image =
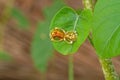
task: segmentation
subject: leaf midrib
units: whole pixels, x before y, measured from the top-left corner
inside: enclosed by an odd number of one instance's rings
[[[79,16],[80,15],[76,14],[76,17],[73,29],[74,32],[75,30],[76,29],[79,18]],[[72,51],[72,50],[74,43],[73,43],[70,50]]]

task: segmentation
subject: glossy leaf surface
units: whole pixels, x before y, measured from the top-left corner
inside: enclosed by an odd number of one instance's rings
[[[112,57],[120,55],[120,0],[98,0],[98,1],[95,7],[94,13],[93,28],[93,39],[94,45],[96,49],[97,53],[100,56],[98,57],[105,58],[112,58]]]

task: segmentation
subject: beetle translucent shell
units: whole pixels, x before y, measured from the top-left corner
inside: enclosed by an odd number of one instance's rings
[[[50,37],[52,41],[63,41],[65,36],[65,31],[62,29],[58,29],[60,28],[55,27],[55,29],[53,29],[50,33]]]
[[[65,41],[67,41],[67,43],[71,44],[77,40],[77,35],[76,31],[68,31],[70,32],[66,32],[65,37]]]

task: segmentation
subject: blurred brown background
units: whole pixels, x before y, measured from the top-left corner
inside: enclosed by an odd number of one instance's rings
[[[31,58],[30,53],[31,42],[33,38],[34,33],[36,29],[36,22],[37,24],[38,20],[42,20],[44,19],[43,15],[42,10],[45,6],[51,5],[53,1],[51,0],[15,0],[15,1],[14,5],[23,11],[27,17],[31,22],[31,28],[28,30],[22,30],[17,28],[15,23],[14,20],[10,20],[5,27],[4,42],[4,49],[12,55],[15,61],[10,63],[0,61],[0,80],[40,80],[40,73],[37,72],[33,65],[33,62]],[[74,72],[75,80],[104,80],[104,79],[100,64],[99,63],[98,58],[95,53],[95,51],[91,45],[90,44],[88,40],[86,40],[86,42],[80,47],[78,51],[74,56]],[[46,73],[47,79],[45,80],[68,80],[68,57],[66,56],[61,55],[56,52],[53,54],[55,55],[49,62],[47,74]],[[65,0],[65,4],[66,3],[70,6],[76,9],[82,8],[82,1],[80,0]],[[116,70],[120,75],[120,68],[119,70],[120,64],[120,57],[117,57],[113,59],[113,61],[115,65]],[[3,4],[7,4],[8,0],[0,0],[0,6],[2,11],[2,8]]]

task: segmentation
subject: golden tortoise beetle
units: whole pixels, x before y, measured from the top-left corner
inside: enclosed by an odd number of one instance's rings
[[[52,31],[51,29],[50,36],[51,40],[54,41],[63,41],[63,40],[67,42],[69,44],[71,44],[76,41],[77,37],[77,35],[76,31],[70,31],[64,32],[66,31],[57,27],[55,27]]]

